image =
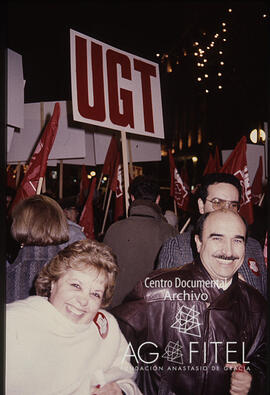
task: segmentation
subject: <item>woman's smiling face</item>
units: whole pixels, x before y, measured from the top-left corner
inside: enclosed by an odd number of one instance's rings
[[[74,323],[81,324],[89,324],[94,318],[101,305],[105,288],[106,281],[103,274],[98,273],[97,269],[79,271],[79,270],[70,269],[57,281],[52,283],[51,294],[49,300],[58,311]]]

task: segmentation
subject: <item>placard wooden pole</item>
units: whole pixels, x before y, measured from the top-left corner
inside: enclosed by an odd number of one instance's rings
[[[134,178],[133,165],[132,154],[131,145],[131,141],[132,140],[128,139],[128,143],[129,157],[129,173],[132,180]]]
[[[41,121],[40,127],[41,125],[41,130],[43,129],[45,121],[44,106],[44,102],[41,102],[40,105],[40,123]]]
[[[124,185],[125,197],[126,217],[128,216],[129,202],[128,196],[129,180],[128,167],[127,148],[127,144],[126,133],[125,131],[121,131],[121,135],[122,153],[123,160],[124,180]]]
[[[59,183],[59,199],[62,199],[63,197],[63,160],[60,160],[60,166]]]

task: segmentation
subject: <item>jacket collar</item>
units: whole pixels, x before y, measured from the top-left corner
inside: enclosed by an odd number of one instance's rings
[[[149,200],[142,199],[138,199],[134,201],[133,201],[130,207],[130,216],[149,216],[155,218],[160,218],[165,221],[163,222],[167,222],[165,218],[162,214],[161,208],[155,203]]]

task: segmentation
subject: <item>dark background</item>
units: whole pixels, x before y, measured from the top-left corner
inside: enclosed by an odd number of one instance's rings
[[[24,77],[26,81],[25,90],[25,102],[71,100],[69,44],[69,28],[73,29],[120,49],[159,63],[160,67],[165,138],[162,142],[163,148],[174,148],[176,164],[179,168],[186,167],[193,184],[199,179],[207,162],[209,154],[217,145],[219,149],[233,149],[242,136],[246,135],[249,143],[249,132],[254,128],[263,127],[263,123],[269,120],[269,14],[267,2],[218,2],[185,2],[159,1],[155,2],[141,1],[122,2],[118,1],[29,2],[7,1],[7,46],[23,56]],[[208,53],[207,72],[209,76],[206,83],[197,83],[198,74],[197,59],[194,55],[194,42],[206,43],[211,41],[215,33],[221,34],[221,22],[226,22],[226,44],[219,39],[216,43],[216,50]],[[169,184],[168,169],[168,157],[163,157],[161,163],[143,163],[144,171],[157,174],[163,184]],[[223,51],[222,59],[225,63],[222,69],[221,90],[217,88],[219,84],[217,74],[220,71],[218,49]],[[195,170],[191,160],[191,155],[196,155],[199,159]],[[202,134],[202,142],[198,145],[196,138],[199,128]],[[186,145],[189,134],[192,138],[191,146]],[[179,148],[179,140],[183,139],[183,148]],[[205,94],[205,88],[209,88],[209,93]],[[172,71],[168,73],[168,66]]]
[[[176,115],[175,107],[180,108],[182,104],[190,109],[190,101],[193,105],[193,116],[198,118],[198,112],[204,112],[210,137],[224,135],[226,144],[236,143],[241,136],[268,118],[269,66],[269,14],[265,2],[163,2],[118,2],[91,1],[57,2],[30,2],[8,1],[7,46],[23,56],[24,77],[26,81],[25,92],[25,102],[52,100],[71,100],[69,52],[69,29],[71,28],[121,49],[160,63],[161,67],[166,137],[173,141]],[[227,41],[224,50],[225,65],[222,92],[214,92],[205,98],[200,89],[196,80],[192,43],[201,38],[203,31],[209,36],[217,30],[222,20],[227,23]],[[156,53],[168,54],[172,62],[178,57],[180,63],[170,74],[163,70],[164,66],[156,56]],[[232,7],[232,13],[228,13],[228,7]],[[212,60],[212,68],[218,63]],[[188,52],[184,58],[183,51]]]

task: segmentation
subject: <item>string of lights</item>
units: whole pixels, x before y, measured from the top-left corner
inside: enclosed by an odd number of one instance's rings
[[[228,29],[230,22],[230,20],[219,22],[217,30],[213,35],[203,32],[200,41],[193,42],[195,65],[197,69],[195,73],[196,79],[199,84],[202,91],[208,94],[213,90],[221,91],[223,88],[222,78],[224,74],[226,45],[228,41]],[[232,14],[232,8],[228,9],[228,14]]]
[[[232,19],[233,9],[229,8],[225,11],[223,19],[217,22],[215,32],[209,32],[203,31],[197,35],[197,39],[192,42],[191,48],[179,48],[179,46],[163,53],[156,53],[156,56],[159,60],[161,64],[165,64],[167,73],[173,73],[182,62],[184,58],[189,56],[192,60],[194,72],[194,79],[199,93],[208,95],[212,93],[222,93],[224,86],[226,70],[226,57],[230,50],[232,31]],[[259,16],[264,19],[268,17],[267,13],[263,13]]]

